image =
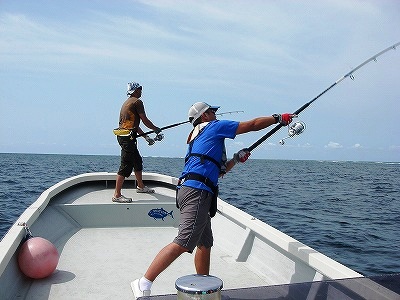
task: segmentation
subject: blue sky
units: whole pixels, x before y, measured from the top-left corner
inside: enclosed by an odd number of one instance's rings
[[[117,126],[120,106],[126,98],[126,82],[135,80],[143,85],[143,99],[148,117],[160,127],[186,120],[189,107],[195,102],[202,101],[221,106],[220,112],[243,109],[244,113],[220,116],[240,121],[263,115],[295,111],[363,61],[382,50],[400,41],[400,2],[396,0],[266,1],[105,1],[0,0],[0,152],[87,154],[119,155],[120,149],[111,130]],[[283,128],[253,151],[251,158],[377,161],[400,161],[400,140],[398,120],[400,101],[400,47],[364,67],[355,74],[355,80],[346,79],[320,98],[298,117],[308,126],[303,135],[287,140],[283,147],[277,142],[288,134]],[[188,124],[164,131],[165,139],[150,147],[142,139],[139,146],[143,156],[183,157],[186,151],[186,137],[192,126]],[[269,130],[239,135],[235,140],[226,140],[229,155],[252,144]]]

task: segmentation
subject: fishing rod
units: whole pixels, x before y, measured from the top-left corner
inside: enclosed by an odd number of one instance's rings
[[[173,124],[163,127],[159,128],[162,130],[165,130],[171,128],[176,127],[183,124],[189,123],[191,121],[185,121],[181,122]],[[224,112],[216,114],[217,115],[221,115],[237,113],[242,113],[245,111],[231,111],[227,112]],[[139,135],[136,136],[139,137],[147,135],[156,132],[153,130],[146,132]]]
[[[396,47],[400,45],[400,42],[399,42],[385,49],[366,60],[359,65],[355,68],[337,80],[331,85],[318,95],[310,101],[306,103],[298,109],[292,114],[296,116],[304,110],[315,101],[335,86],[348,77],[354,81],[354,77],[353,73],[361,68],[365,65],[372,61],[377,61],[377,58],[390,50],[396,50]],[[249,147],[246,149],[250,152],[252,151],[281,128],[284,126],[281,124],[279,124],[276,126]],[[291,129],[295,129],[295,133],[293,135],[297,135],[296,130],[301,133],[304,129],[300,130],[300,126],[297,126]],[[290,130],[289,135],[290,137]]]

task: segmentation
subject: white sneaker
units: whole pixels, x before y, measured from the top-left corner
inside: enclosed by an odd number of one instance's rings
[[[141,291],[139,285],[139,280],[141,279],[137,279],[132,282],[131,283],[131,287],[134,294],[135,300],[141,297],[146,297],[150,296],[151,292],[151,290],[147,290]]]
[[[137,187],[136,192],[139,193],[154,193],[155,191],[155,190],[150,188],[146,186],[143,187],[145,188],[141,188]]]
[[[130,203],[132,202],[132,198],[128,198],[122,195],[121,196],[117,198],[118,197],[112,197],[112,201],[114,202],[123,203]]]

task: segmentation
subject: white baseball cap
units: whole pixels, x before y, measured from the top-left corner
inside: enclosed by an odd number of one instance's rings
[[[209,109],[216,111],[218,110],[219,106],[212,106],[204,102],[197,102],[191,106],[189,110],[188,115],[189,121],[193,124],[197,119],[201,117],[201,115]]]

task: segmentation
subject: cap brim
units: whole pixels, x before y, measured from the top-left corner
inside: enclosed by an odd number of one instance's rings
[[[221,107],[219,106],[210,106],[209,109],[216,111]]]

